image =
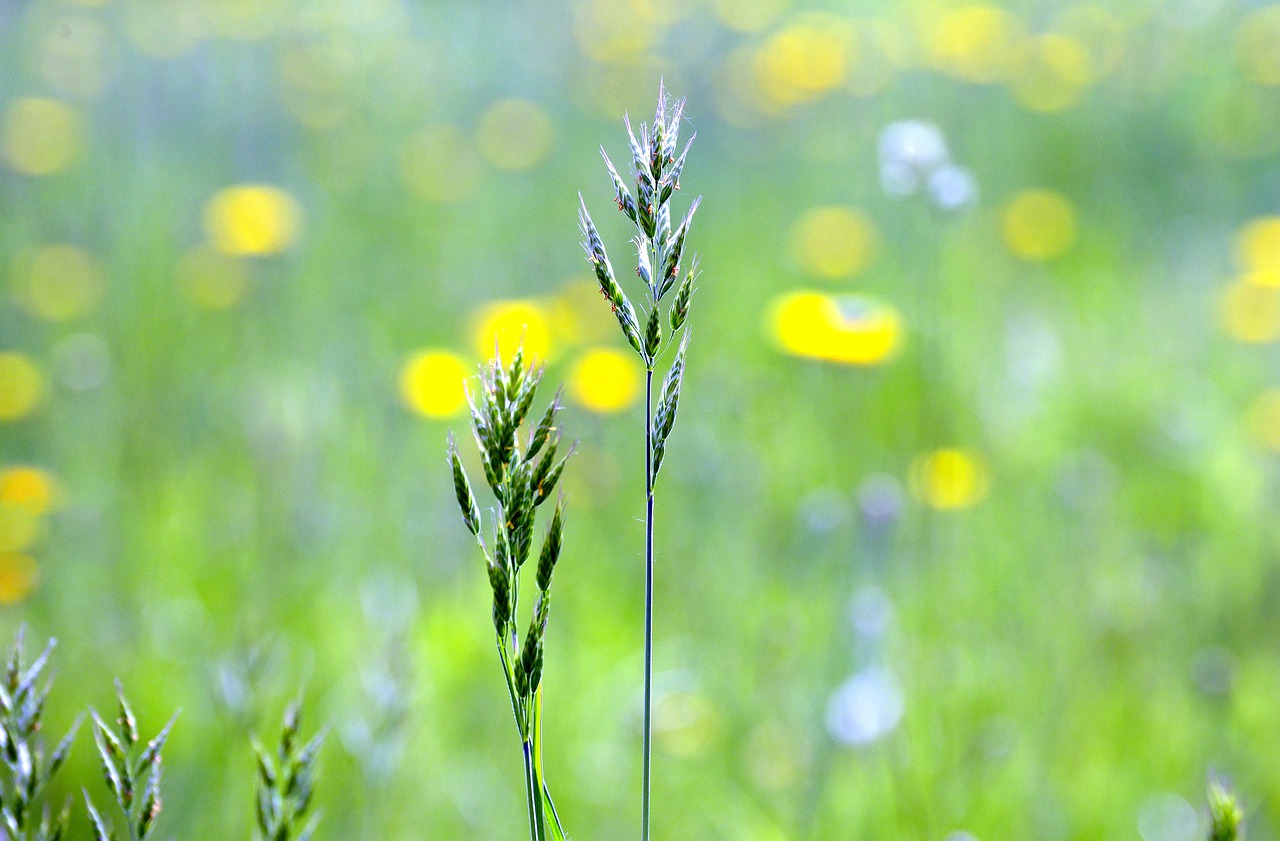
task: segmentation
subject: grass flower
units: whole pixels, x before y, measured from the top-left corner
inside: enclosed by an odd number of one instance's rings
[[[542,372],[526,364],[521,348],[508,368],[499,354],[482,370],[479,389],[469,394],[472,427],[486,481],[496,501],[493,520],[488,531],[452,435],[449,441],[449,459],[455,491],[465,526],[476,538],[484,555],[493,595],[492,615],[498,652],[522,746],[531,841],[562,841],[565,837],[545,779],[542,760],[542,703],[541,680],[553,574],[561,552],[564,515],[563,496],[557,502],[532,569],[537,595],[528,629],[522,639],[517,620],[522,567],[532,558],[536,512],[551,496],[570,454],[559,456],[560,433],[555,421],[561,402],[558,394],[522,440],[520,430],[531,410]]]
[[[642,748],[642,839],[649,839],[652,730],[653,595],[654,570],[654,486],[676,418],[690,333],[686,325],[699,265],[687,248],[688,234],[701,198],[695,198],[677,223],[672,204],[693,138],[680,150],[677,142],[685,107],[684,99],[671,100],[661,86],[653,122],[633,131],[629,119],[625,119],[631,156],[630,180],[625,182],[605,151],[601,150],[619,209],[635,226],[636,273],[642,285],[640,308],[635,307],[619,284],[599,233],[580,195],[579,221],[588,262],[592,265],[602,294],[610,306],[623,334],[645,366],[646,536],[644,635],[644,686]],[[655,368],[682,329],[683,335],[661,385],[656,408],[653,401]],[[662,302],[670,293],[671,297],[664,313]]]

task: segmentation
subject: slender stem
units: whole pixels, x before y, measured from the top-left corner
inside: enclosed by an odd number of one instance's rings
[[[649,840],[652,721],[652,681],[654,549],[653,535],[654,503],[652,393],[653,371],[651,365],[646,372],[646,415],[646,564],[644,632],[644,686],[642,752],[643,756],[642,779],[642,841]]]
[[[531,745],[529,740],[522,741],[527,800],[528,804],[530,836],[533,841],[544,841],[544,836],[539,830],[540,823],[537,818],[538,812],[535,803],[535,775],[533,765]]]
[[[526,753],[530,771],[536,834],[538,839],[545,839],[547,834],[541,765],[541,734],[540,705],[536,695],[528,699],[530,714],[529,740],[526,744]]]

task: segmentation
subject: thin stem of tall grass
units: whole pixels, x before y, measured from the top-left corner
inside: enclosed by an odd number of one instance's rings
[[[485,558],[493,596],[492,613],[497,649],[521,744],[531,841],[564,841],[565,835],[547,787],[542,761],[542,704],[541,681],[552,575],[560,554],[564,513],[563,496],[556,504],[537,560],[535,578],[538,595],[523,645],[517,629],[520,570],[531,554],[536,511],[552,494],[570,454],[557,459],[560,436],[555,423],[560,406],[559,393],[523,441],[518,433],[533,403],[541,373],[525,363],[522,350],[518,350],[509,369],[498,356],[481,371],[479,390],[469,391],[472,427],[485,476],[496,502],[489,546],[481,536],[482,516],[452,435],[449,442],[449,457],[457,499],[465,526],[476,538]]]
[[[653,404],[653,380],[656,364],[686,321],[698,271],[695,257],[682,277],[681,265],[687,234],[701,198],[695,199],[674,231],[670,201],[677,189],[692,137],[676,158],[677,142],[685,100],[670,101],[664,88],[660,86],[657,109],[651,125],[640,124],[638,136],[624,117],[632,159],[631,174],[635,195],[601,148],[619,210],[636,226],[636,271],[649,297],[642,330],[638,312],[618,283],[601,238],[581,198],[579,219],[588,261],[592,264],[604,298],[608,301],[626,339],[644,363],[646,372],[645,442],[646,465],[645,488],[646,504],[644,633],[644,684],[642,737],[641,840],[650,838],[652,734],[652,695],[654,591],[654,487],[676,415],[690,331],[685,330],[674,359],[666,374],[656,410]],[[666,317],[671,332],[663,339],[661,299],[672,289],[677,290]]]

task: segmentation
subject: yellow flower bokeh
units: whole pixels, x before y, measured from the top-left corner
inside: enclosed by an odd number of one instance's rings
[[[28,555],[17,552],[0,551],[0,604],[13,604],[25,598],[34,587],[37,580],[37,568],[34,559]]]
[[[28,356],[15,352],[0,352],[0,421],[11,421],[25,418],[37,409],[43,399],[46,389],[44,376],[40,369]]]
[[[1073,38],[1058,34],[1047,34],[1029,40],[1020,52],[1010,84],[1016,99],[1030,110],[1047,113],[1063,111],[1076,104],[1093,77],[1090,55],[1082,43]]]
[[[806,273],[817,277],[831,279],[852,276],[862,271],[873,261],[879,237],[871,220],[859,210],[845,206],[834,205],[817,207],[808,210],[794,223],[791,233],[791,247],[794,260]]]
[[[914,495],[930,508],[942,511],[958,510],[974,506],[986,496],[989,486],[989,472],[981,456],[972,450],[945,447],[919,456],[913,461],[910,471],[910,486]]]
[[[856,295],[831,296],[822,293],[802,291],[785,294],[772,303],[767,316],[766,327],[776,345],[787,354],[837,363],[864,366],[883,363],[892,357],[901,344],[903,329],[900,316],[893,307],[868,296]]]
[[[1280,216],[1266,216],[1250,220],[1241,230],[1236,240],[1237,257],[1248,281],[1259,286],[1280,287]]]
[[[1226,333],[1236,341],[1252,344],[1273,342],[1280,338],[1280,288],[1259,285],[1244,281],[1236,281],[1223,289],[1220,294],[1219,305],[1220,324]]]
[[[518,347],[523,347],[526,360],[548,360],[552,349],[549,317],[541,305],[531,300],[506,300],[492,302],[479,310],[473,319],[474,348],[481,358],[490,358],[494,353],[495,347],[504,359],[511,359]]]
[[[542,106],[527,100],[509,99],[495,103],[480,119],[477,131],[477,146],[482,156],[496,168],[509,171],[524,171],[534,168],[547,158],[553,144],[553,126],[550,118]]]
[[[301,207],[291,195],[280,188],[263,184],[245,184],[224,188],[211,198],[205,207],[205,228],[211,244],[223,253],[239,256],[259,256],[279,253],[291,246],[299,235],[302,217]]]
[[[1239,31],[1237,44],[1238,54],[1247,77],[1258,84],[1271,86],[1280,85],[1280,5],[1264,5],[1253,10],[1245,19]]]
[[[22,252],[15,262],[14,273],[15,297],[19,305],[34,315],[50,321],[69,321],[84,316],[97,306],[105,292],[105,274],[99,262],[85,249],[72,245],[56,244]]]
[[[51,474],[44,470],[30,466],[14,465],[0,469],[0,506],[7,505],[19,507],[32,516],[38,517],[48,512],[54,504],[59,494],[57,483]]]
[[[641,373],[638,361],[632,353],[606,347],[598,347],[587,350],[574,366],[569,378],[569,392],[577,403],[594,412],[605,413],[620,411],[632,405],[640,395]]]
[[[17,504],[0,503],[0,553],[9,552],[24,552],[30,549],[40,538],[42,534],[41,518],[30,512],[25,506]]]
[[[853,31],[849,22],[833,17],[789,26],[772,35],[759,49],[755,56],[754,67],[758,87],[774,110],[810,100],[821,94],[841,86],[845,79],[848,53]]]
[[[474,371],[459,357],[450,351],[438,349],[426,349],[416,353],[407,360],[401,370],[399,381],[400,393],[405,404],[415,412],[426,417],[437,418],[451,417],[459,413],[466,404],[465,381]]]
[[[84,121],[79,111],[68,103],[53,99],[32,97],[13,100],[5,111],[1,152],[6,163],[13,170],[24,174],[40,176],[56,174],[69,168],[82,153],[84,144]]]
[[[1006,244],[1015,255],[1028,260],[1043,261],[1059,256],[1071,247],[1078,235],[1075,210],[1065,196],[1055,191],[1044,189],[1028,189],[1019,193],[1005,206],[1002,217],[1002,229]]]
[[[928,49],[938,69],[963,80],[976,83],[995,83],[1005,78],[1014,63],[1022,34],[1021,23],[1003,8],[987,5],[966,5],[945,12],[931,26],[925,40]]]

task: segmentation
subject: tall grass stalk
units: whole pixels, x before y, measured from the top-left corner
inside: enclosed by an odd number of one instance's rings
[[[645,366],[645,492],[646,502],[641,837],[645,841],[650,837],[654,580],[654,486],[676,416],[690,331],[686,328],[662,386],[656,409],[653,402],[655,368],[675,337],[685,326],[698,272],[696,256],[689,260],[689,270],[682,272],[686,238],[701,197],[694,199],[679,224],[673,230],[671,199],[680,186],[679,181],[693,137],[676,157],[685,100],[671,100],[660,84],[657,108],[651,125],[640,124],[638,135],[625,117],[631,160],[631,180],[636,192],[623,180],[605,150],[601,149],[619,209],[635,226],[636,272],[643,285],[644,300],[638,312],[617,281],[603,243],[580,195],[579,221],[588,261],[592,264],[604,298],[609,303],[624,335]],[[675,293],[664,320],[661,301],[674,288]],[[664,338],[663,321],[671,330]]]
[[[449,459],[457,498],[465,526],[476,537],[485,558],[493,596],[492,614],[499,657],[522,747],[531,841],[564,841],[565,835],[547,785],[543,769],[541,680],[552,576],[561,551],[564,510],[562,495],[555,505],[535,567],[534,581],[538,594],[523,644],[517,626],[520,570],[531,555],[536,509],[550,498],[570,454],[557,458],[560,435],[555,423],[560,406],[559,393],[523,441],[518,431],[530,411],[542,372],[527,365],[520,349],[508,369],[499,355],[481,372],[479,389],[469,391],[472,427],[486,481],[496,501],[491,528],[487,529],[452,435],[449,440]],[[482,529],[490,533],[488,544],[482,536]]]

